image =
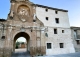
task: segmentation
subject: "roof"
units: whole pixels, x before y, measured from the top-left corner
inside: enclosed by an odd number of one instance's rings
[[[80,30],[80,27],[69,27],[72,29],[76,30]]]
[[[0,19],[1,22],[7,21],[4,19]]]
[[[50,7],[42,5],[36,4],[35,3],[36,6],[46,8],[50,9],[55,10],[66,12],[68,12],[68,10],[61,9]]]

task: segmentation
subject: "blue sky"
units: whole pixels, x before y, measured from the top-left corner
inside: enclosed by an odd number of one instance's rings
[[[68,10],[68,14],[70,23],[70,26],[76,26],[80,27],[80,0],[29,0],[32,2],[36,4],[39,4],[51,7],[56,8],[64,9]],[[1,4],[0,2],[0,18],[4,18],[7,19],[7,14],[9,13],[10,9],[10,1],[8,0],[0,0]]]

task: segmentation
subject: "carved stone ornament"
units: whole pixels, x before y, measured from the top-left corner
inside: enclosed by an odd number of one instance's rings
[[[20,20],[24,22],[28,20],[26,19],[29,19],[29,8],[27,6],[21,5],[20,7],[19,5],[18,12],[18,16]]]
[[[10,18],[13,18],[14,14],[14,11],[11,11],[10,14]]]

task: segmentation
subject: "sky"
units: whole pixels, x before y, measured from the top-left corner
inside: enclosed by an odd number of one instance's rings
[[[32,2],[36,4],[44,5],[47,6],[55,8],[63,9],[68,10],[68,14],[70,25],[71,26],[76,26],[80,27],[80,0],[29,0]],[[0,2],[0,18],[8,19],[7,18],[8,14],[10,10],[10,0],[0,0],[1,4]]]
[[[68,10],[68,14],[70,25],[71,26],[75,26],[80,27],[80,0],[29,0],[32,2],[36,4],[44,5],[47,6],[55,8],[63,9]],[[10,10],[10,0],[0,0],[0,18],[7,19],[8,14]]]
[[[24,37],[20,37],[15,41],[18,42],[16,41],[21,42],[26,42],[26,39]]]

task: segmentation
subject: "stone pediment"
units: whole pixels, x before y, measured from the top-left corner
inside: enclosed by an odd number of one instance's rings
[[[8,20],[11,20],[12,19],[16,21],[29,22],[33,22],[33,16],[35,12],[35,9],[32,8],[34,8],[33,3],[28,0],[11,0],[11,8],[10,12],[8,16]]]

